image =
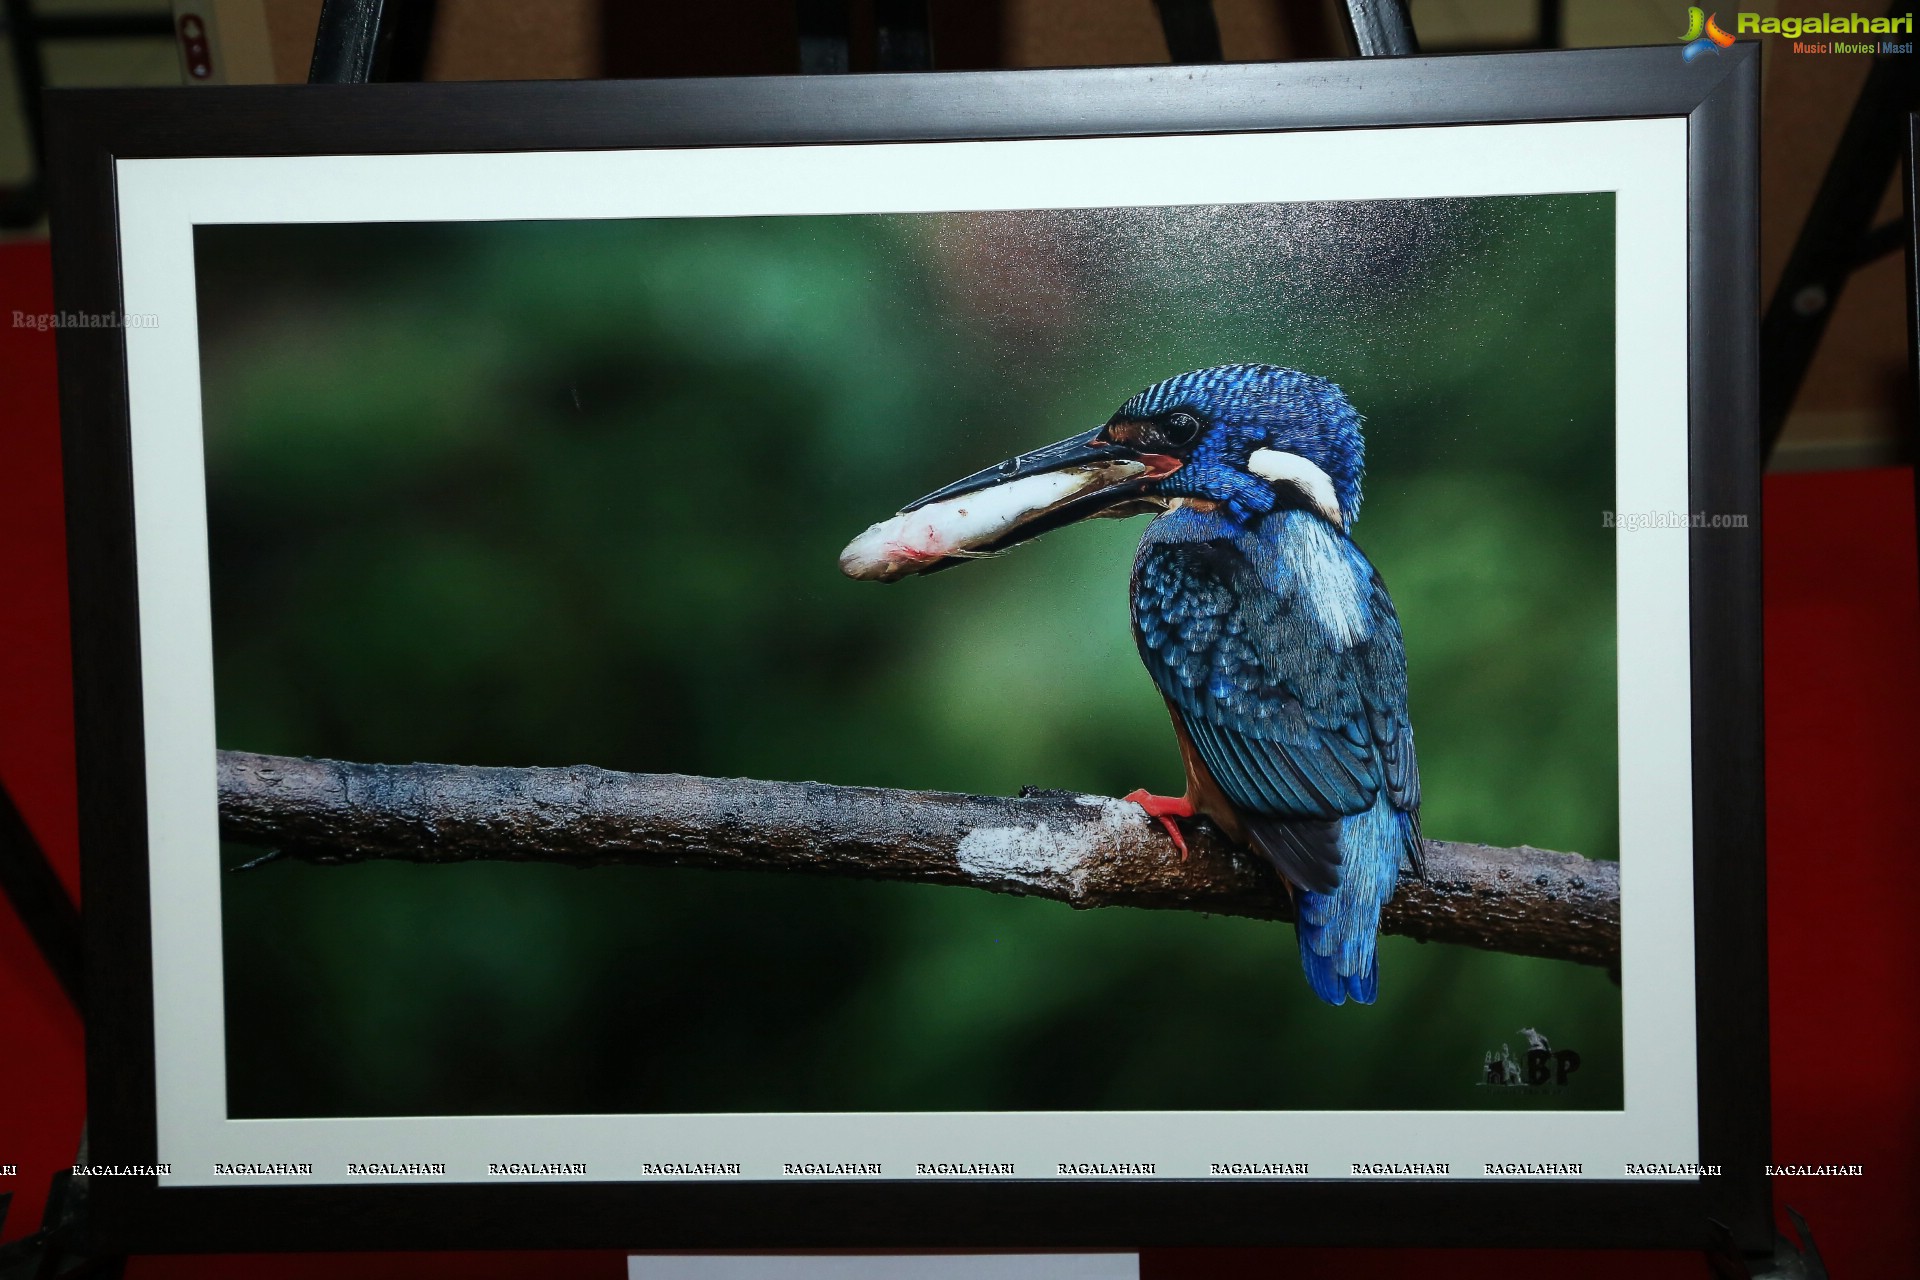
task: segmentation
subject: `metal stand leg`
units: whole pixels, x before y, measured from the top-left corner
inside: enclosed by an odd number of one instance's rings
[[[82,962],[81,932],[78,912],[4,786],[0,786],[0,892],[10,903],[75,1008],[80,1008]]]
[[[54,1173],[39,1231],[0,1247],[0,1280],[117,1280],[123,1274],[126,1260],[122,1254],[88,1257],[78,1252],[75,1246],[86,1209],[87,1179],[68,1170]],[[83,1135],[77,1162],[86,1162],[86,1143]]]
[[[1403,56],[1419,53],[1419,49],[1405,0],[1348,0],[1345,9],[1349,27],[1360,57]]]
[[[1903,231],[1898,225],[1868,232],[1907,141],[1907,113],[1920,104],[1920,66],[1910,54],[1876,57],[1763,319],[1760,339],[1763,448],[1771,456],[1839,296],[1853,271],[1899,246]]]
[[[1722,1280],[1828,1280],[1828,1273],[1807,1223],[1797,1211],[1788,1205],[1786,1212],[1793,1223],[1799,1240],[1798,1244],[1777,1232],[1772,1254],[1742,1254],[1734,1245],[1730,1234],[1718,1223],[1714,1224],[1719,1241],[1709,1250],[1708,1258],[1715,1276]]]
[[[384,0],[324,0],[319,18],[313,55],[308,76],[308,83],[352,84],[367,83],[374,79],[381,45],[383,17],[386,11]]]

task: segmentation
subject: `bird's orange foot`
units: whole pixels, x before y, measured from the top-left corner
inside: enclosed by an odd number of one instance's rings
[[[1143,788],[1126,795],[1122,800],[1139,805],[1150,818],[1158,822],[1166,831],[1184,861],[1189,858],[1189,850],[1175,819],[1195,817],[1195,809],[1187,797],[1167,797],[1154,795]]]

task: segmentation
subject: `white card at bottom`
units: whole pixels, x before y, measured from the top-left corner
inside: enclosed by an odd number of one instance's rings
[[[973,1254],[742,1256],[630,1256],[628,1280],[1139,1280],[1139,1255],[1135,1253],[1103,1253],[1099,1254]]]

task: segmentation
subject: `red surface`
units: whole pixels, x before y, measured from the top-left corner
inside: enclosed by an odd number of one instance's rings
[[[53,311],[50,271],[45,245],[0,245],[0,779],[72,892],[78,884],[70,667],[67,643],[64,532],[52,332],[13,326],[13,312],[44,313]],[[0,1167],[18,1165],[18,1178],[0,1177],[0,1193],[15,1192],[3,1239],[25,1234],[37,1225],[50,1173],[73,1160],[82,1124],[82,1032],[77,1016],[11,909],[0,899]]]
[[[1773,1147],[1777,1164],[1864,1164],[1865,1177],[1779,1179],[1775,1198],[1805,1215],[1834,1277],[1895,1277],[1920,1273],[1920,938],[1920,882],[1915,875],[1916,723],[1920,723],[1920,567],[1916,566],[1913,471],[1893,469],[1781,477],[1768,482],[1766,524],[1770,992],[1774,1105]]]
[[[1911,866],[1920,847],[1909,805],[1917,756],[1912,725],[1920,721],[1920,586],[1910,469],[1773,477],[1767,483],[1768,756],[1775,1154],[1778,1162],[1865,1165],[1864,1178],[1781,1179],[1778,1198],[1806,1214],[1835,1277],[1910,1276],[1920,1255],[1920,1100],[1920,881]],[[52,334],[0,325],[0,776],[71,885],[76,871],[72,743]],[[5,1237],[22,1235],[37,1219],[49,1173],[70,1161],[81,1119],[80,1026],[11,913],[0,907],[0,1162],[21,1165],[21,1177],[0,1180],[17,1197]],[[1146,1280],[1423,1276],[1427,1280],[1522,1274],[1577,1280],[1633,1274],[1638,1280],[1705,1276],[1698,1254],[1339,1250],[1167,1250],[1146,1255]],[[137,1280],[177,1277],[293,1280],[352,1271],[357,1277],[621,1277],[619,1253],[296,1255],[135,1259],[128,1273]],[[53,309],[44,245],[0,246],[0,316]]]

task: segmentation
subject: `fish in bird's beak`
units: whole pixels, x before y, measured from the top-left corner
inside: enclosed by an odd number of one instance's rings
[[[843,550],[839,567],[850,578],[885,582],[946,568],[968,559],[995,555],[1048,531],[1089,517],[1131,515],[1162,506],[1141,492],[1147,484],[1177,468],[1177,461],[1114,442],[1101,427],[997,464],[926,495],[887,520],[872,525]]]

